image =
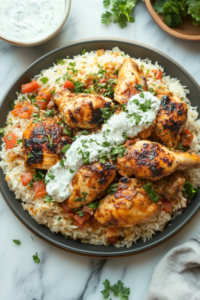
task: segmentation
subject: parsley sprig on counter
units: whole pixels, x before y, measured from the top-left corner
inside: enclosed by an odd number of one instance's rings
[[[155,4],[154,5],[154,10],[159,14],[163,14],[164,16],[164,20],[163,18],[164,23],[170,27],[174,27],[175,28],[180,25],[181,25],[185,18],[189,15],[193,18],[193,24],[197,26],[200,22],[200,1],[198,0],[156,0]]]
[[[111,11],[106,11],[106,12],[102,14],[101,19],[102,17],[102,23],[106,25],[109,25],[111,22],[118,23],[121,28],[123,28],[127,26],[127,23],[131,23],[135,22],[135,18],[132,15],[134,8],[136,4],[137,0],[103,0],[103,2],[104,6],[107,10],[110,6],[112,2],[112,6]],[[145,0],[141,0],[143,1]]]
[[[110,295],[111,290],[112,291],[115,297],[120,297],[121,300],[129,300],[130,290],[130,288],[124,287],[124,285],[120,280],[115,284],[112,286],[111,286],[109,281],[107,278],[104,283],[104,290],[102,291],[101,292],[104,298],[104,299],[108,299]]]

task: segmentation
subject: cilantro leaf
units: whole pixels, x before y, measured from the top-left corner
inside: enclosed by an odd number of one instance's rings
[[[112,21],[112,13],[111,13],[107,11],[106,12],[102,14],[101,18],[102,18],[101,22],[106,25],[109,25]]]
[[[57,63],[63,65],[65,64],[65,60],[64,62],[63,59],[59,59],[61,60],[57,59]]]
[[[199,189],[198,188],[194,189],[192,185],[188,182],[186,182],[184,186],[184,191],[188,196],[190,200],[193,198],[196,193],[198,193]]]
[[[46,77],[42,77],[44,78],[40,78],[40,81],[44,84],[45,84],[50,80]]]
[[[83,202],[87,200],[85,199],[88,194],[89,193],[84,192],[80,193],[84,196],[80,198],[77,198],[73,201],[78,202]]]
[[[166,2],[166,0],[156,0],[154,5],[153,6],[153,7],[157,14],[162,14],[163,12],[163,7]]]
[[[152,183],[148,182],[143,186],[143,188],[147,193],[150,198],[151,198],[154,203],[157,203],[159,199],[158,195],[157,194],[153,188],[151,187],[152,185]]]
[[[189,5],[188,10],[188,14],[190,14],[192,16],[193,20],[193,24],[197,26],[199,23],[200,25],[200,1],[198,0],[188,0],[185,2]]]
[[[109,290],[110,288],[110,284],[109,280],[106,279],[104,283],[103,282],[104,286],[104,290],[102,291],[101,292],[105,300],[106,299],[110,296]]]
[[[112,195],[117,191],[117,186],[118,188],[119,183],[114,183],[116,184],[112,184],[107,188],[107,192]]]
[[[47,195],[45,195],[44,200],[44,202],[45,200],[48,205],[49,203],[54,201],[54,200],[51,196]]]
[[[103,4],[105,8],[108,8],[111,3],[111,0],[103,0]]]
[[[34,253],[36,254],[32,256],[34,261],[35,261],[35,263],[39,264],[40,262],[40,260],[38,256],[38,253]]]
[[[14,243],[18,245],[21,245],[21,241],[19,240],[13,240]]]

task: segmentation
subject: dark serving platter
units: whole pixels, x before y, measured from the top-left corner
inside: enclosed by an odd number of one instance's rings
[[[146,45],[127,40],[108,38],[102,38],[100,39],[93,39],[76,41],[56,49],[44,55],[33,63],[20,74],[7,91],[2,100],[0,107],[0,127],[4,127],[6,123],[6,119],[7,115],[10,110],[10,104],[11,100],[16,98],[16,92],[19,92],[21,85],[27,82],[42,70],[51,67],[56,60],[68,56],[72,58],[75,55],[81,54],[84,48],[88,51],[102,49],[111,50],[114,46],[118,46],[121,50],[133,57],[142,59],[149,58],[153,63],[157,62],[164,67],[166,73],[174,77],[179,78],[182,84],[186,86],[190,91],[189,98],[193,106],[198,106],[200,97],[200,87],[186,70],[173,60],[161,52]],[[107,247],[87,244],[82,244],[79,240],[75,241],[70,239],[66,240],[61,234],[53,234],[48,228],[43,225],[39,225],[34,219],[32,219],[28,212],[22,209],[21,201],[15,199],[14,193],[9,190],[2,170],[0,170],[0,187],[3,197],[10,208],[22,223],[39,237],[55,246],[71,252],[83,255],[99,257],[107,257],[111,258],[130,255],[147,250],[167,240],[187,224],[198,211],[200,207],[200,194],[197,194],[182,214],[170,222],[171,226],[166,225],[163,232],[158,232],[150,241],[144,242],[140,240],[129,248],[117,248],[112,245]]]

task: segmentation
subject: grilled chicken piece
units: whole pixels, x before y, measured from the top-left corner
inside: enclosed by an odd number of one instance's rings
[[[165,198],[169,200],[170,199],[176,199],[179,194],[184,188],[185,183],[186,181],[186,177],[183,171],[178,171],[168,176],[163,178],[153,183],[153,188],[156,192],[156,193]]]
[[[141,86],[135,86],[139,84],[143,87],[143,91],[147,91],[147,89],[146,78],[140,75],[140,70],[137,64],[130,58],[125,58],[123,62],[122,66],[119,72],[117,84],[115,88],[114,98],[117,102],[122,103],[127,103],[130,97],[134,96],[136,94],[141,92],[142,91],[137,88]]]
[[[75,175],[72,181],[72,185],[73,189],[72,193],[67,201],[67,205],[71,208],[77,208],[90,202],[102,196],[102,194],[111,182],[112,182],[116,175],[116,167],[110,163],[102,164],[98,162],[94,162],[92,165],[82,166]]]
[[[154,142],[146,141],[139,141],[132,145],[128,144],[127,145],[128,154],[121,158],[119,156],[117,159],[117,167],[121,175],[127,177],[134,175],[138,178],[142,178],[150,180],[155,181],[161,178],[169,175],[174,172],[178,170],[182,170],[190,168],[200,168],[200,157],[192,152],[187,152],[183,153],[173,152],[168,149],[160,144]]]
[[[24,131],[23,136],[23,144],[25,152],[25,158],[26,166],[28,167],[40,169],[49,169],[58,162],[61,158],[60,154],[63,146],[72,143],[70,136],[62,133],[61,127],[52,119],[47,119],[45,122],[33,123]]]
[[[182,103],[178,97],[174,96],[165,95],[163,96],[162,94],[157,97],[162,100],[161,101],[161,105],[156,118],[156,125],[153,132],[153,136],[157,141],[157,138],[163,143],[169,147],[173,148],[177,148],[176,147],[180,139],[180,134],[187,120],[187,107],[186,103]]]
[[[59,94],[55,94],[53,101],[57,104],[60,111],[62,117],[68,125],[72,128],[78,128],[95,129],[100,127],[104,122],[102,115],[103,114],[101,110],[103,108],[108,108],[112,109],[114,107],[114,103],[108,98],[102,96],[90,94],[74,94],[66,91]]]
[[[99,208],[95,211],[94,217],[101,223],[108,226],[123,227],[128,227],[146,222],[151,218],[162,210],[162,206],[161,202],[153,203],[149,197],[146,192],[142,187],[143,186],[139,180],[135,179],[122,178],[119,183],[117,190],[113,195],[108,195],[103,199],[101,200]]]

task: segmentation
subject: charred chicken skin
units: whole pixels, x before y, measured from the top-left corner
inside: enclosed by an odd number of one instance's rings
[[[155,215],[159,213],[162,209],[162,202],[153,203],[142,186],[139,180],[136,179],[122,178],[119,183],[117,190],[113,195],[108,195],[103,199],[101,200],[99,208],[96,211],[94,215],[97,220],[101,223],[108,226],[123,227],[128,227],[146,222]]]
[[[61,127],[52,119],[47,119],[45,122],[33,123],[24,131],[23,136],[23,145],[24,149],[26,166],[28,167],[40,169],[49,169],[58,162],[61,158],[61,151],[63,146],[72,143],[71,139],[69,135],[63,134]]]
[[[182,103],[178,97],[174,96],[164,95],[165,96],[161,95],[157,97],[161,100],[161,105],[156,118],[156,124],[153,132],[153,136],[154,138],[159,140],[166,145],[171,148],[176,148],[177,145],[180,139],[180,134],[187,120],[187,107],[186,103]]]
[[[98,129],[102,125],[104,121],[103,116],[102,118],[103,113],[100,109],[107,108],[113,109],[114,103],[108,98],[102,96],[90,94],[75,94],[68,92],[64,92],[62,93],[54,95],[54,101],[57,105],[60,111],[62,117],[69,126],[76,129],[80,128],[91,129]]]
[[[167,176],[176,171],[180,170],[184,170],[190,168],[200,168],[200,157],[192,152],[187,152],[183,153],[173,152],[168,149],[160,144],[154,142],[146,141],[137,141],[135,144],[127,146],[128,153],[123,157],[117,157],[117,167],[121,175],[127,177],[134,175],[138,178],[149,179],[147,180],[155,181],[163,177]]]
[[[137,64],[130,58],[125,58],[119,72],[117,84],[115,88],[114,98],[117,102],[122,103],[127,103],[130,98],[131,97],[141,92],[141,86],[145,92],[147,89],[146,78],[140,75],[140,70]]]
[[[116,175],[116,167],[109,163],[102,164],[98,162],[94,162],[92,165],[82,166],[75,175],[72,181],[72,185],[73,189],[72,193],[67,201],[67,205],[71,208],[77,208],[90,202],[94,200],[98,197],[102,196],[101,193],[105,191],[108,186],[114,179]]]

